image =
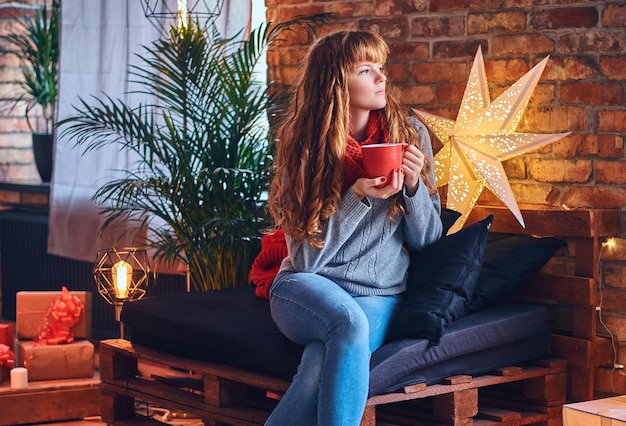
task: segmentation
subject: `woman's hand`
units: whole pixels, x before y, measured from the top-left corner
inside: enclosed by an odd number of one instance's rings
[[[405,178],[403,169],[397,169],[392,172],[391,182],[387,183],[386,177],[368,178],[359,178],[352,186],[352,188],[355,193],[361,200],[366,196],[384,199],[388,198],[401,190],[405,182]]]
[[[424,154],[416,146],[407,144],[404,152],[402,169],[404,173],[404,183],[406,186],[408,196],[413,196],[416,192],[419,184],[421,171],[424,165]]]

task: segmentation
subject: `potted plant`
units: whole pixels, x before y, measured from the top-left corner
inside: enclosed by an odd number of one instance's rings
[[[42,182],[50,182],[52,168],[54,139],[53,134],[56,114],[58,90],[58,71],[59,49],[58,37],[59,31],[59,0],[53,0],[49,8],[45,3],[34,11],[33,15],[27,14],[10,34],[3,36],[15,49],[8,53],[18,56],[21,62],[20,66],[22,75],[22,79],[12,82],[22,89],[22,93],[15,99],[11,110],[20,105],[24,104],[24,116],[32,133],[35,160]],[[35,120],[34,127],[32,117],[35,113],[42,116],[43,120]],[[39,122],[43,121],[43,127]]]
[[[261,230],[269,225],[263,197],[268,184],[270,147],[268,136],[267,113],[271,102],[268,87],[256,82],[254,69],[267,47],[277,40],[279,34],[293,25],[305,23],[310,30],[320,15],[273,25],[265,23],[253,30],[247,40],[213,39],[198,24],[191,21],[180,29],[172,27],[168,36],[153,42],[140,57],[140,63],[132,71],[133,79],[142,88],[138,91],[156,95],[156,103],[131,106],[118,99],[96,98],[89,102],[81,98],[72,115],[58,122],[62,133],[87,152],[114,143],[136,154],[138,161],[122,178],[107,183],[98,189],[93,198],[106,216],[104,228],[122,219],[138,222],[135,229],[144,229],[147,236],[146,247],[154,250],[155,261],[180,261],[187,265],[194,289],[202,291],[246,284],[251,264],[260,248]]]

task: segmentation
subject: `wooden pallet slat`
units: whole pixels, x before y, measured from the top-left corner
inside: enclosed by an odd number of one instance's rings
[[[143,358],[152,362],[158,358],[158,351],[115,339],[101,342],[101,367],[104,372],[102,388],[102,416],[104,421],[113,424],[135,418],[133,399],[135,398],[194,413],[203,418],[226,425],[241,426],[262,425],[277,401],[271,398],[250,399],[251,390],[257,390],[257,395],[271,393],[276,384],[273,380],[258,374],[250,375],[245,371],[232,368],[222,371],[214,369],[210,363],[194,361],[195,370],[186,373],[178,368],[181,364],[188,365],[185,359],[170,355],[160,365],[176,369],[170,378],[168,374],[163,381],[161,375],[145,377],[137,374],[137,366]],[[528,383],[529,395],[542,394],[547,401],[553,392],[549,386],[551,382],[560,383],[560,404],[564,401],[563,380],[549,379],[554,376],[565,376],[566,364],[563,360],[547,359],[537,365],[521,367],[515,366],[499,369],[493,373],[474,377],[466,375],[453,376],[438,384],[427,386],[423,384],[403,392],[371,397],[362,424],[366,426],[374,425],[378,406],[392,404],[396,402],[415,402],[411,407],[414,417],[424,416],[434,422],[452,425],[470,424],[479,411],[480,399],[480,389],[494,385],[515,382]],[[541,415],[541,408],[535,411],[535,417]],[[531,412],[532,406],[527,404],[524,409]],[[185,380],[176,380],[177,375]],[[235,376],[242,381],[233,380]],[[270,382],[271,388],[265,387]],[[545,412],[544,418],[549,419]]]
[[[27,389],[11,389],[8,383],[0,386],[0,426],[11,425],[22,425],[47,422],[55,422],[76,419],[100,414],[100,379],[96,375],[92,378],[59,380],[49,381],[30,381]]]

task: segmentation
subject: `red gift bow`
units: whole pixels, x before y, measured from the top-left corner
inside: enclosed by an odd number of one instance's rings
[[[0,367],[12,368],[14,367],[15,355],[11,350],[9,346],[0,343]]]
[[[44,327],[44,331],[35,339],[43,344],[60,344],[73,342],[74,338],[71,329],[81,321],[85,309],[83,303],[78,296],[74,295],[63,285],[61,296],[56,298],[51,304],[46,316],[46,323]],[[47,320],[52,317],[52,320]]]

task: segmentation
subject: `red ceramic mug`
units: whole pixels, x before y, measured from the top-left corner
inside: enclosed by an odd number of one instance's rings
[[[400,143],[383,143],[381,144],[374,144],[362,145],[363,164],[365,173],[365,177],[372,178],[384,176],[388,179],[381,187],[387,185],[391,180],[394,169],[400,169],[402,165],[403,154],[405,149],[406,144]]]

